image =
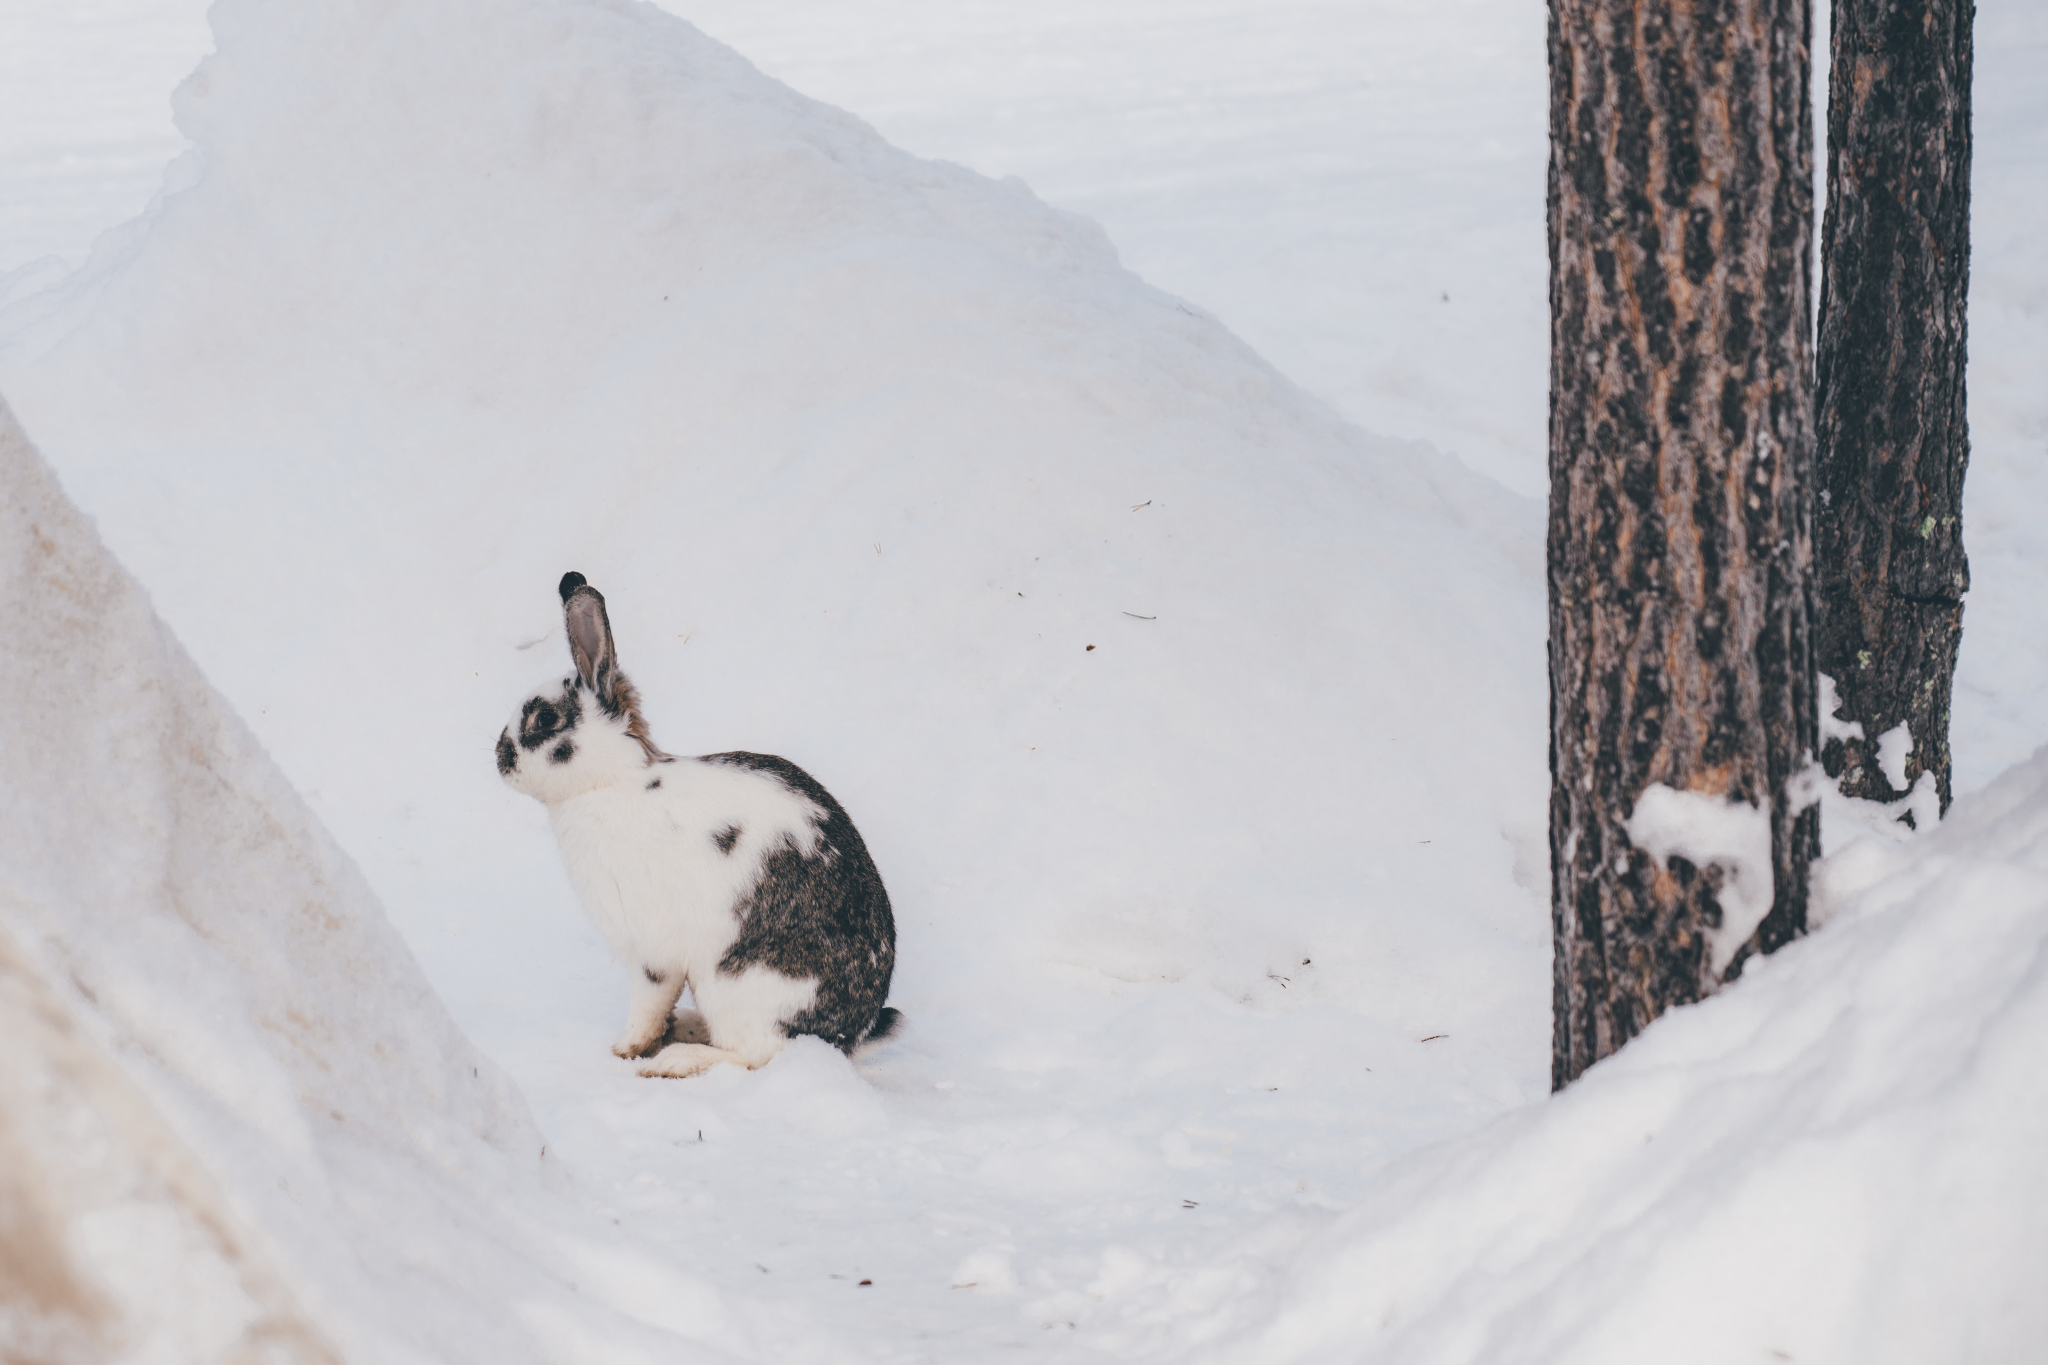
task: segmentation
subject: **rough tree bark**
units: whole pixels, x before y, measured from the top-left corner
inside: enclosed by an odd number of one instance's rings
[[[1790,780],[1809,763],[1816,744],[1811,615],[1811,108],[1808,0],[1550,0],[1551,152],[1549,199],[1552,322],[1549,547],[1554,978],[1553,1088],[1561,1088],[1668,1008],[1700,998],[1805,928],[1806,869],[1818,846],[1818,813],[1788,796]],[[1632,844],[1625,825],[1651,784],[1753,806],[1768,823],[1772,896],[1760,925],[1729,923],[1722,901],[1728,867],[1656,860]]]
[[[1861,725],[1864,739],[1829,740],[1822,761],[1846,794],[1883,801],[1900,799],[1926,771],[1934,772],[1942,811],[1951,797],[1948,715],[1968,572],[1961,536],[1961,500],[1968,455],[1965,372],[1969,248],[1970,98],[1973,5],[1970,0],[1834,0],[1828,132],[1828,192],[1817,364],[1816,646],[1819,670],[1835,681],[1842,720]],[[1894,787],[1878,762],[1878,739],[1903,722],[1913,737],[1902,788]]]

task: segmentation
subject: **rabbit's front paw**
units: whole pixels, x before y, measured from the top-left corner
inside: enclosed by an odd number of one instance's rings
[[[659,1050],[667,1043],[666,1030],[649,1033],[637,1030],[628,1033],[612,1046],[612,1050],[616,1056],[626,1059],[642,1058]]]

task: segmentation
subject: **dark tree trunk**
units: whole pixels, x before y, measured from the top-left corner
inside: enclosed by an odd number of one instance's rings
[[[1901,798],[1923,772],[1934,772],[1942,811],[1950,802],[1949,706],[1968,572],[1961,536],[1961,500],[1968,453],[1965,383],[1973,4],[1968,0],[1834,0],[1828,130],[1828,191],[1817,367],[1816,647],[1819,670],[1835,680],[1842,720],[1861,724],[1865,738],[1828,741],[1822,761],[1846,794],[1884,801]],[[1879,738],[1902,723],[1911,727],[1904,788],[1895,787],[1877,763]]]
[[[1561,1088],[1671,1007],[1701,998],[1738,973],[1746,955],[1775,948],[1804,930],[1807,865],[1817,849],[1818,816],[1787,793],[1816,748],[1811,606],[1811,108],[1808,0],[1550,0],[1551,154],[1549,193],[1552,334],[1549,547],[1554,978],[1553,1087]],[[1727,917],[1729,865],[1658,859],[1632,844],[1625,825],[1652,784],[1754,807],[1769,836],[1768,907],[1753,932]]]

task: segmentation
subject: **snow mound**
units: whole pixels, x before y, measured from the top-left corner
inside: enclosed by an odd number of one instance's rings
[[[0,1131],[0,1359],[56,1365],[135,1358],[135,1347],[174,1360],[252,1359],[330,1363],[339,1359],[292,1299],[262,1239],[244,1224],[223,1191],[137,1087],[96,1043],[60,995],[0,928]]]
[[[510,1083],[460,1035],[357,871],[152,612],[145,595],[112,560],[0,403],[0,692],[0,936],[0,1149],[8,1156],[0,1183],[0,1354],[31,1360],[555,1360],[532,1341],[545,1314],[575,1325],[584,1342],[638,1332],[574,1293],[563,1251],[537,1224],[576,1225],[542,1179],[541,1139]]]
[[[1826,929],[1750,966],[1739,983],[1702,1004],[1672,1012],[1553,1101],[1382,1169],[1371,1196],[1300,1250],[1272,1321],[1201,1358],[1228,1361],[1575,1362],[1790,1360],[1802,1362],[2001,1362],[2032,1358],[2048,1327],[2048,1303],[2037,1290],[2048,1273],[2048,973],[2048,750],[1958,803],[1938,830],[1905,844],[1870,838],[1847,846],[1818,867],[1816,893],[1829,910]],[[1190,1313],[1182,1334],[1224,1330],[1243,1304]],[[1175,1280],[1158,1275],[1133,1312],[1165,1302]],[[1206,1272],[1244,1282],[1243,1258],[1224,1257]]]
[[[639,4],[528,0],[274,6],[225,0],[211,12],[219,47],[179,92],[179,125],[196,141],[149,218],[103,241],[85,273],[0,315],[0,377],[81,502],[369,875],[462,1019],[496,1040],[541,1024],[532,993],[585,954],[538,809],[499,788],[488,750],[509,705],[563,664],[554,581],[573,567],[600,586],[659,741],[673,752],[779,751],[811,770],[855,814],[907,925],[899,985],[906,1005],[1026,1020],[1040,1011],[1019,963],[1054,967],[1106,991],[1175,980],[1277,1008],[1315,994],[1410,1037],[1452,1029],[1502,1059],[1482,1088],[1512,1090],[1541,1076],[1546,934],[1541,908],[1543,717],[1538,511],[1436,453],[1349,429],[1203,313],[1123,271],[1099,230],[1007,183],[897,152],[856,119],[791,92],[683,22]],[[576,1036],[609,1033],[617,1001],[590,995]],[[1283,980],[1313,958],[1316,991]]]

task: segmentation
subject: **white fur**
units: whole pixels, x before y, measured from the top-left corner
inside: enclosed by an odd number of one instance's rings
[[[770,774],[689,757],[652,762],[621,721],[605,716],[586,690],[581,721],[569,736],[577,750],[566,764],[549,761],[553,743],[532,751],[521,749],[507,783],[545,803],[572,887],[598,929],[633,974],[628,1028],[613,1050],[624,1056],[642,1056],[667,1030],[670,1013],[686,984],[692,990],[711,1043],[676,1043],[661,1058],[687,1047],[698,1051],[651,1067],[642,1074],[690,1075],[722,1060],[754,1068],[768,1061],[786,1041],[781,1025],[811,1005],[818,985],[756,966],[734,977],[720,976],[716,967],[739,934],[738,903],[758,882],[767,855],[788,844],[807,855],[817,852],[826,812]],[[730,852],[721,851],[713,837],[731,826],[742,832]]]
[[[793,979],[759,964],[736,975],[710,974],[696,987],[696,996],[708,1031],[710,1043],[676,1042],[661,1050],[639,1074],[647,1076],[687,1077],[723,1061],[754,1069],[772,1058],[787,1041],[779,1024],[808,1008],[816,998],[817,979]]]

